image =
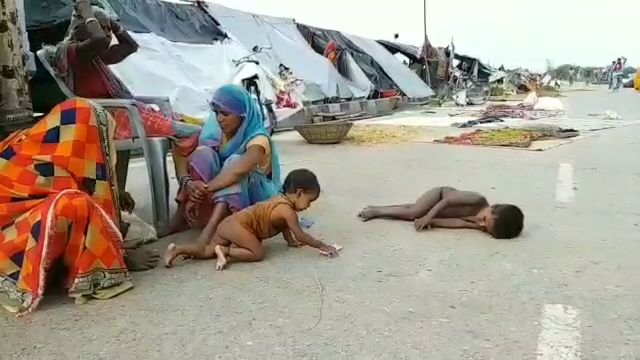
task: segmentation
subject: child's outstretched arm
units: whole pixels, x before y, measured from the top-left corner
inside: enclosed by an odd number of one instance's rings
[[[303,245],[303,244],[296,240],[295,238],[289,229],[287,229],[283,231],[283,236],[289,247],[299,247]]]
[[[297,241],[301,242],[301,243],[318,249],[328,254],[329,256],[334,257],[338,255],[337,250],[332,246],[327,245],[321,241],[316,239],[302,230],[300,226],[298,217],[295,211],[282,206],[275,209],[278,211],[278,215],[282,217],[286,222],[288,229]]]
[[[464,229],[481,229],[475,222],[471,221],[461,218],[436,218],[430,221],[429,227],[441,228]]]
[[[487,201],[484,197],[477,193],[464,191],[455,191],[445,197],[432,207],[426,215],[415,221],[416,230],[422,230],[429,226],[431,223],[437,216],[440,212],[449,207],[466,206],[473,206]]]

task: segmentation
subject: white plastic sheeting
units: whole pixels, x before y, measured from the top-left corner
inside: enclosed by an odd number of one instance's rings
[[[409,98],[418,99],[423,99],[435,95],[425,82],[421,80],[418,76],[405,65],[400,62],[388,51],[384,47],[374,40],[364,38],[354,35],[342,33],[376,61],[383,69],[387,74]]]
[[[358,98],[363,97],[373,92],[374,88],[373,84],[367,77],[363,70],[360,68],[355,60],[348,52],[345,52],[346,66],[348,74],[350,80],[349,85],[352,91],[356,94],[365,94],[362,96],[357,96]]]
[[[138,51],[122,62],[112,67],[117,76],[127,85],[135,96],[163,96],[170,97],[174,110],[191,116],[200,117],[206,116],[209,111],[207,104],[213,90],[230,82],[236,73],[236,68],[232,60],[245,56],[250,52],[239,43],[232,39],[210,44],[189,44],[169,41],[152,33],[143,34],[130,33],[139,45]],[[260,81],[260,87],[262,95],[275,101],[275,94],[270,84],[266,81]],[[265,79],[274,75],[261,70],[260,78]]]
[[[17,9],[18,13],[18,19],[20,30],[22,34],[23,50],[24,53],[27,57],[26,70],[30,75],[35,74],[36,70],[36,66],[34,54],[30,52],[30,49],[27,31],[26,28],[26,18],[25,13],[24,0],[16,0],[15,5]]]
[[[312,90],[305,92],[305,100],[314,101],[332,97],[349,98],[353,97],[364,98],[369,94],[373,87],[360,69],[352,69],[353,81],[344,78],[327,59],[313,51],[298,31],[294,21],[290,19],[256,15],[229,8],[208,2],[208,11],[230,34],[243,44],[245,48],[250,49],[257,45],[270,47],[254,57],[276,74],[279,64],[283,64],[291,69],[295,77],[299,78],[308,83],[305,87],[312,89],[312,84],[319,86],[321,93]]]
[[[341,78],[345,79],[330,62],[322,56],[318,54],[312,49],[299,31],[293,19],[286,19],[264,16],[262,18],[276,29],[281,34],[292,40],[307,52],[316,57],[320,57],[325,63],[329,64],[331,73]],[[374,86],[353,58],[347,53],[347,64],[348,78],[346,80],[349,87],[356,98],[365,98],[374,90]]]

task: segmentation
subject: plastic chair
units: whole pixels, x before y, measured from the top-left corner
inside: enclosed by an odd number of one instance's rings
[[[121,190],[125,188],[128,171],[129,158],[131,150],[141,149],[147,165],[151,194],[153,218],[154,227],[158,230],[163,228],[168,224],[170,216],[169,211],[169,183],[166,158],[170,147],[169,139],[162,137],[147,137],[140,114],[133,100],[125,99],[89,99],[107,109],[112,108],[125,109],[128,113],[132,126],[133,138],[125,140],[116,140],[115,145],[118,155],[116,167],[116,173],[118,180],[118,184]],[[37,52],[38,58],[46,70],[53,78],[63,94],[69,99],[77,97],[58,76],[47,59],[44,48]],[[171,112],[170,102],[168,98],[148,97],[137,97],[136,100],[145,103],[158,105],[164,113]]]

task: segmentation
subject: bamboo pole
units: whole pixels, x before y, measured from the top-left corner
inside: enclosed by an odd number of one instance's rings
[[[28,89],[28,79],[26,71],[26,60],[23,49],[23,33],[20,27],[19,13],[16,0],[1,0],[0,5],[0,127],[13,128],[12,123],[22,123],[31,121],[31,104]]]
[[[425,69],[425,83],[431,87],[430,76],[430,72],[428,62],[428,56],[427,45],[429,44],[427,32],[427,0],[423,0],[423,15],[424,37],[424,41],[423,50],[425,58],[424,60],[425,64],[424,63]]]

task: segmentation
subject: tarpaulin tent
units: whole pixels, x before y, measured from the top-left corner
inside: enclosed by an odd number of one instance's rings
[[[226,36],[211,17],[196,7],[192,3],[176,1],[168,2],[157,0],[140,1],[134,0],[91,0],[92,4],[107,8],[108,12],[114,11],[122,24],[127,30],[139,33],[154,33],[172,41],[176,41],[188,43],[201,43],[221,40]],[[26,22],[27,28],[32,32],[39,29],[61,28],[56,31],[58,39],[43,39],[50,43],[60,41],[66,30],[74,7],[74,0],[53,0],[45,1],[36,0],[25,2]],[[36,39],[37,44],[41,43],[41,39]]]
[[[140,46],[139,50],[124,61],[111,67],[114,71],[125,83],[135,95],[144,96],[165,96],[170,97],[176,110],[192,116],[201,117],[209,111],[207,101],[213,90],[229,82],[235,67],[232,61],[249,54],[246,48],[233,39],[229,39],[208,44],[192,44],[170,41],[153,33],[143,34],[131,33],[132,36]],[[275,93],[268,82],[261,82],[261,92],[268,98],[275,100]],[[263,73],[260,77],[267,78],[269,74]]]
[[[229,82],[234,73],[233,60],[249,54],[248,50],[236,40],[228,38],[225,33],[211,16],[201,8],[192,3],[176,1],[144,0],[103,0],[108,2],[119,18],[123,26],[140,45],[138,51],[119,64],[110,66],[116,74],[136,96],[169,96],[175,109],[188,115],[201,117],[209,111],[207,101],[214,89]],[[66,22],[58,23],[66,29],[72,8],[64,10],[66,1],[50,1],[52,13],[61,14],[68,10]],[[40,79],[41,83],[35,86],[38,98],[51,97],[44,79]],[[275,94],[271,86],[267,86],[260,89],[266,97],[275,100]],[[30,19],[27,11],[27,23],[35,24],[39,19]],[[61,41],[61,37],[52,42]],[[262,76],[267,77],[266,71]]]
[[[24,3],[26,18],[26,25],[27,29],[31,30],[39,28],[47,28],[63,22],[68,22],[72,13],[75,0],[69,0],[31,1],[27,0]]]
[[[423,53],[423,49],[417,46],[411,45],[390,41],[381,40],[376,41],[380,44],[393,55],[400,54],[409,59],[409,67],[422,81],[426,76],[426,70],[424,65],[425,61]],[[433,86],[439,83],[438,72],[438,68],[441,62],[445,63],[447,59],[440,59],[439,50],[428,44],[428,52],[430,56],[435,57],[428,60],[429,68],[430,86]]]
[[[408,68],[400,62],[377,42],[357,36],[343,33],[333,30],[326,30],[301,24],[297,24],[300,32],[315,51],[322,54],[331,40],[336,42],[347,54],[351,56],[380,93],[390,90],[399,90],[410,98],[421,99],[434,95],[433,91]],[[342,60],[338,66],[340,71],[344,72]]]
[[[421,51],[419,47],[390,41],[384,40],[377,40],[384,48],[392,54],[396,54],[399,53],[407,57],[412,63],[417,62],[423,62],[421,55]]]
[[[458,68],[477,77],[480,80],[489,81],[489,79],[494,72],[489,67],[485,65],[477,58],[465,55],[458,54],[454,54],[454,58],[459,61]]]
[[[314,86],[319,87],[320,91],[305,92],[305,99],[309,101],[324,100],[328,98],[363,98],[367,96],[371,87],[360,88],[341,76],[328,60],[312,50],[297,30],[294,21],[290,19],[257,15],[229,8],[211,3],[207,3],[207,10],[231,35],[239,40],[246,48],[250,49],[256,46],[271,48],[255,56],[261,63],[267,65],[272,72],[277,73],[279,64],[283,64],[291,69],[296,77],[305,81],[307,89]]]
[[[120,19],[122,24],[132,35],[140,47],[137,52],[122,62],[112,66],[113,70],[125,83],[136,96],[169,96],[176,110],[192,116],[202,117],[209,111],[207,101],[213,90],[229,82],[234,72],[235,66],[233,61],[249,54],[248,49],[234,39],[228,37],[215,20],[202,8],[191,3],[180,3],[155,0],[109,0]],[[275,92],[267,81],[260,83],[262,95],[275,101]],[[274,76],[263,69],[262,78]]]
[[[312,48],[319,54],[323,54],[327,46],[331,41],[335,42],[351,56],[373,84],[376,90],[381,91],[398,90],[397,85],[386,75],[382,69],[371,56],[354,44],[339,31],[322,29],[297,23],[297,26],[299,31]],[[340,62],[338,69],[343,76],[348,76],[345,60]]]
[[[339,74],[347,80],[350,88],[357,98],[370,95],[374,91],[374,86],[373,84],[351,56],[352,55],[345,56],[345,63],[344,74]],[[315,55],[316,53],[299,31],[296,23],[277,23],[271,23],[278,31],[299,43],[304,45],[306,49],[311,49]]]
[[[201,44],[212,43],[226,38],[225,34],[214,20],[204,11],[191,3],[168,2],[157,0],[108,0],[112,8],[118,16],[121,23],[127,30],[137,33],[153,33],[168,40],[176,42]]]
[[[374,40],[361,37],[355,35],[347,34],[348,38],[372,57],[382,68],[385,72],[398,86],[401,91],[409,98],[417,100],[423,100],[431,96],[435,95],[428,85],[423,81],[407,66],[403,64],[382,46]]]

